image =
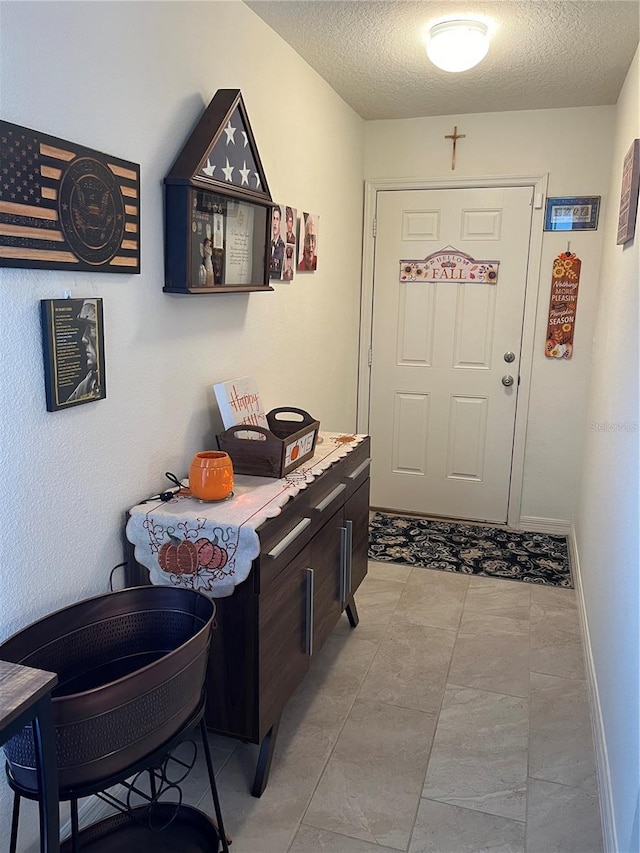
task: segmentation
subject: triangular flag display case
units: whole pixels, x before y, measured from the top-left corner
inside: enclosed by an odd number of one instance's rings
[[[222,88],[216,94],[188,139],[165,180],[165,292],[183,294],[203,294],[246,291],[271,291],[268,275],[270,222],[273,204],[240,90]]]

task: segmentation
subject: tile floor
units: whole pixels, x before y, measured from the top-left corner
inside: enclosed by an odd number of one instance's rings
[[[218,784],[226,826],[233,839],[232,853],[381,853],[392,850],[413,853],[462,853],[487,850],[497,853],[593,853],[603,850],[591,728],[575,595],[574,591],[370,562],[369,574],[356,597],[361,624],[353,631],[344,616],[285,709],[268,787],[260,800],[249,795],[257,748],[217,737],[211,738],[218,769]],[[205,779],[201,775],[192,781],[192,803]],[[212,813],[210,794],[199,798],[199,807]]]
[[[231,853],[377,853],[400,851],[407,853],[596,853],[603,851],[590,719],[575,591],[370,562],[369,573],[356,596],[361,624],[353,631],[344,615],[285,709],[268,786],[260,800],[249,795],[258,747],[215,736],[210,736],[226,829],[233,839]],[[183,786],[184,801],[214,814],[203,761],[199,760]]]

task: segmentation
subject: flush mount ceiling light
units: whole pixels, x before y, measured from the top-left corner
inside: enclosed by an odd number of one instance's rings
[[[432,63],[443,70],[450,72],[459,72],[467,70],[478,64],[486,55],[488,51],[490,38],[488,24],[475,20],[459,19],[439,22],[430,27],[426,42],[426,48],[427,54]]]

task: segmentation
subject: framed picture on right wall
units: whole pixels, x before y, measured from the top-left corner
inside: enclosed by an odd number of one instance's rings
[[[618,224],[617,245],[625,244],[634,238],[637,212],[640,181],[640,139],[635,139],[625,157],[623,167],[619,217]]]

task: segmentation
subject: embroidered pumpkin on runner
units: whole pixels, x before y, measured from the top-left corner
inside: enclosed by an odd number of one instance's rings
[[[193,542],[186,540],[180,540],[175,537],[170,537],[170,541],[162,545],[158,554],[158,561],[161,569],[167,572],[179,575],[186,574],[194,574],[198,567],[198,550]]]
[[[195,543],[198,555],[198,562],[201,567],[214,569],[223,568],[227,562],[228,556],[226,549],[221,548],[217,543],[217,539],[213,542],[206,538],[200,538]]]

